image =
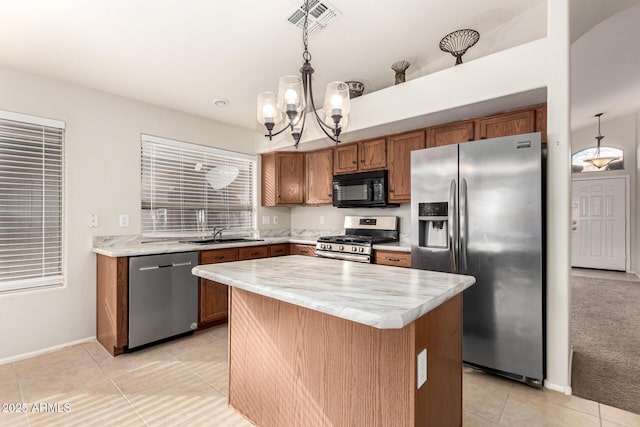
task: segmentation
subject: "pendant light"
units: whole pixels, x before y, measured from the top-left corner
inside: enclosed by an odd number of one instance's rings
[[[257,95],[257,120],[265,126],[269,140],[289,129],[293,138],[296,149],[304,131],[306,117],[305,112],[308,100],[318,125],[325,135],[337,144],[341,133],[347,126],[350,109],[349,87],[346,83],[338,81],[328,84],[325,92],[323,118],[318,115],[313,97],[312,76],[314,70],[311,65],[311,55],[308,49],[308,30],[309,0],[305,0],[304,6],[303,41],[304,50],[302,56],[304,61],[300,70],[301,76],[285,76],[280,78],[278,94],[271,92],[264,92]],[[274,131],[274,127],[283,119],[285,120],[284,127],[278,131]]]
[[[597,141],[597,145],[595,153],[593,157],[584,161],[589,163],[599,169],[604,168],[619,157],[605,157],[601,156],[600,150],[601,140],[605,138],[601,134],[600,126],[601,122],[601,117],[604,113],[600,113],[595,115],[598,119],[598,135],[595,137]]]

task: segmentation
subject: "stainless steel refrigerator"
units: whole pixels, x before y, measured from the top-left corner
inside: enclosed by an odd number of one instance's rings
[[[412,268],[474,275],[477,283],[463,293],[463,359],[466,364],[539,386],[544,378],[545,352],[544,307],[545,289],[543,267],[543,169],[541,138],[539,132],[425,149],[411,152]]]

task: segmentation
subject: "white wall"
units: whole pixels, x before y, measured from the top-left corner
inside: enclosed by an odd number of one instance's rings
[[[605,137],[602,142],[602,146],[609,146],[624,150],[624,170],[618,170],[600,172],[572,174],[574,178],[583,178],[588,177],[592,178],[616,176],[629,176],[630,217],[628,223],[630,230],[630,249],[631,271],[636,272],[640,271],[640,254],[638,250],[640,243],[636,203],[637,199],[637,126],[638,114],[633,114],[610,119],[605,114],[602,118],[601,130]],[[594,117],[592,125],[572,132],[572,154],[587,148],[593,148],[596,144],[595,136],[597,135],[597,121]]]
[[[336,208],[332,206],[302,207],[297,207],[291,208],[291,228],[296,229],[319,230],[342,230],[344,227],[344,216],[349,215],[376,216],[398,216],[399,220],[401,234],[410,233],[410,204],[406,203],[394,208]],[[320,224],[320,216],[324,216],[325,224]]]
[[[65,207],[64,238],[65,280],[64,287],[0,295],[0,360],[89,337],[95,336],[96,278],[95,255],[90,251],[93,235],[139,234],[140,230],[140,133],[149,134],[249,153],[254,153],[254,132],[229,126],[55,80],[0,67],[0,109],[66,121],[65,150]],[[90,213],[98,213],[99,228],[88,229],[86,216]],[[118,228],[118,214],[129,214],[131,227]]]

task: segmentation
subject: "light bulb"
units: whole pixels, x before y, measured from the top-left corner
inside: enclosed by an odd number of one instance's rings
[[[296,91],[293,89],[287,89],[285,92],[284,97],[286,101],[287,104],[295,104],[297,100],[298,97]]]
[[[339,109],[341,108],[343,103],[343,99],[340,95],[336,94],[332,96],[331,100],[331,104],[333,109]]]
[[[265,120],[265,121],[269,119],[273,120],[274,116],[275,109],[273,105],[269,104],[267,104],[263,106],[263,116]]]

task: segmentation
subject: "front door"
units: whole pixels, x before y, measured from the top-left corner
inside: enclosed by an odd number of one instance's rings
[[[625,178],[573,180],[572,185],[572,266],[587,268],[625,271],[626,267],[626,182]]]

